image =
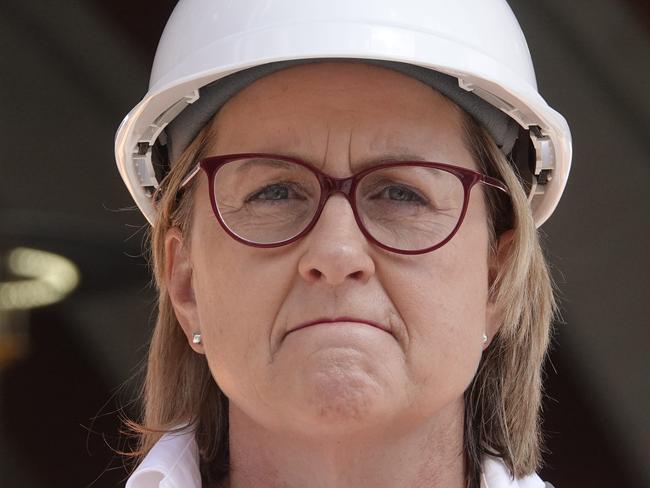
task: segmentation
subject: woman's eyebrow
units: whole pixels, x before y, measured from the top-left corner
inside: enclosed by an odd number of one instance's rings
[[[235,171],[238,174],[243,173],[248,170],[252,167],[257,166],[261,166],[278,168],[285,169],[291,169],[293,165],[285,161],[278,160],[269,158],[264,158],[256,157],[254,158],[249,158],[243,163],[239,165]]]
[[[386,161],[432,161],[421,155],[415,154],[405,149],[398,148],[383,153],[358,159],[351,162],[351,168],[353,173],[357,173],[376,165]],[[320,170],[324,169],[324,163],[323,161],[295,151],[287,150],[269,150],[264,153],[280,155],[302,161]],[[260,163],[260,158],[252,158],[247,167]],[[280,166],[287,163],[277,161],[277,165]]]
[[[389,161],[426,161],[427,159],[421,156],[406,152],[398,151],[400,152],[390,152],[383,154],[380,156],[374,156],[365,158],[352,162],[351,165],[354,172],[359,172],[382,162]]]

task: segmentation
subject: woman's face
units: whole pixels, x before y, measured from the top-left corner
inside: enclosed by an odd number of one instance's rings
[[[217,222],[209,203],[206,176],[201,172],[194,198],[194,212],[189,243],[174,229],[167,236],[168,287],[177,316],[191,343],[191,332],[200,331],[203,344],[191,346],[206,356],[213,376],[230,401],[230,409],[237,409],[255,422],[275,431],[334,432],[377,425],[412,425],[462,407],[462,397],[476,371],[484,347],[482,334],[493,335],[492,307],[488,301],[488,238],[487,215],[480,184],[473,189],[465,221],[453,239],[440,249],[423,255],[404,256],[385,251],[368,242],[358,227],[347,199],[339,193],[330,198],[312,232],[288,246],[270,249],[250,247],[231,239]],[[364,64],[328,62],[290,68],[262,78],[236,95],[222,108],[215,121],[208,155],[260,152],[290,155],[310,162],[332,176],[344,177],[356,172],[361,161],[390,159],[400,154],[477,169],[463,141],[460,112],[451,102],[424,84],[396,72]],[[382,323],[387,330],[359,323],[319,324],[288,333],[299,324],[319,318],[343,316]]]

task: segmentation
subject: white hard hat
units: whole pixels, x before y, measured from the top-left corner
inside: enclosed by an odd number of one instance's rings
[[[311,0],[180,0],[166,26],[158,47],[151,75],[149,90],[143,99],[125,118],[116,133],[115,152],[120,174],[139,208],[152,224],[156,216],[152,195],[159,182],[152,148],[169,143],[172,126],[187,140],[187,132],[177,127],[190,125],[188,114],[204,112],[211,116],[224,100],[223,94],[212,110],[194,110],[203,102],[219,99],[220,84],[237,72],[258,73],[242,82],[241,78],[233,84],[240,87],[265,74],[297,62],[326,59],[356,59],[394,67],[436,87],[483,123],[505,152],[509,152],[514,141],[498,140],[509,129],[489,114],[484,117],[484,105],[518,125],[531,148],[529,174],[523,174],[530,182],[529,198],[536,226],[541,225],[553,212],[565,187],[571,162],[571,134],[565,119],[550,107],[539,94],[528,47],[517,21],[505,0],[400,0],[330,0],[326,2]],[[170,145],[178,152],[179,144],[172,141]],[[423,72],[437,73],[428,78]],[[232,96],[232,82],[227,96]]]

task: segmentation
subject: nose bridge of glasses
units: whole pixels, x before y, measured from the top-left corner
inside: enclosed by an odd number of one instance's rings
[[[324,187],[324,191],[325,193],[324,198],[327,199],[332,195],[337,192],[342,193],[350,202],[350,197],[354,176],[340,178],[336,177],[329,176],[325,176]]]
[[[352,188],[354,180],[354,176],[341,178],[325,175],[323,182],[323,193],[321,199],[321,209],[324,209],[330,198],[332,196],[337,193],[342,194],[343,198],[347,199],[349,205],[353,214],[355,211],[353,201],[351,195]],[[319,213],[318,219],[320,220],[321,211]]]

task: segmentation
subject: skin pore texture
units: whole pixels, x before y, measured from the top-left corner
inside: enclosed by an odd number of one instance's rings
[[[166,236],[167,273],[166,280],[175,312],[193,350],[206,356],[213,377],[229,399],[231,473],[227,482],[231,488],[261,487],[464,487],[463,434],[463,394],[476,372],[484,347],[482,335],[495,336],[496,319],[488,294],[488,237],[487,214],[481,184],[473,188],[465,221],[450,243],[428,254],[405,256],[385,251],[368,242],[356,224],[349,202],[338,192],[329,199],[315,227],[304,238],[289,245],[270,249],[254,248],[235,241],[221,228],[210,207],[205,174],[201,172],[196,182],[193,218],[189,240],[174,228]],[[400,154],[477,169],[463,140],[460,109],[433,89],[402,74],[384,68],[357,63],[324,62],[285,69],[258,80],[230,99],[214,120],[207,155],[247,152],[267,152],[299,157],[333,176],[343,177],[359,171],[360,164],[394,158]],[[384,324],[386,330],[359,323],[319,324],[286,334],[300,323],[319,318],[354,317]],[[202,333],[202,344],[192,344],[192,332]]]

